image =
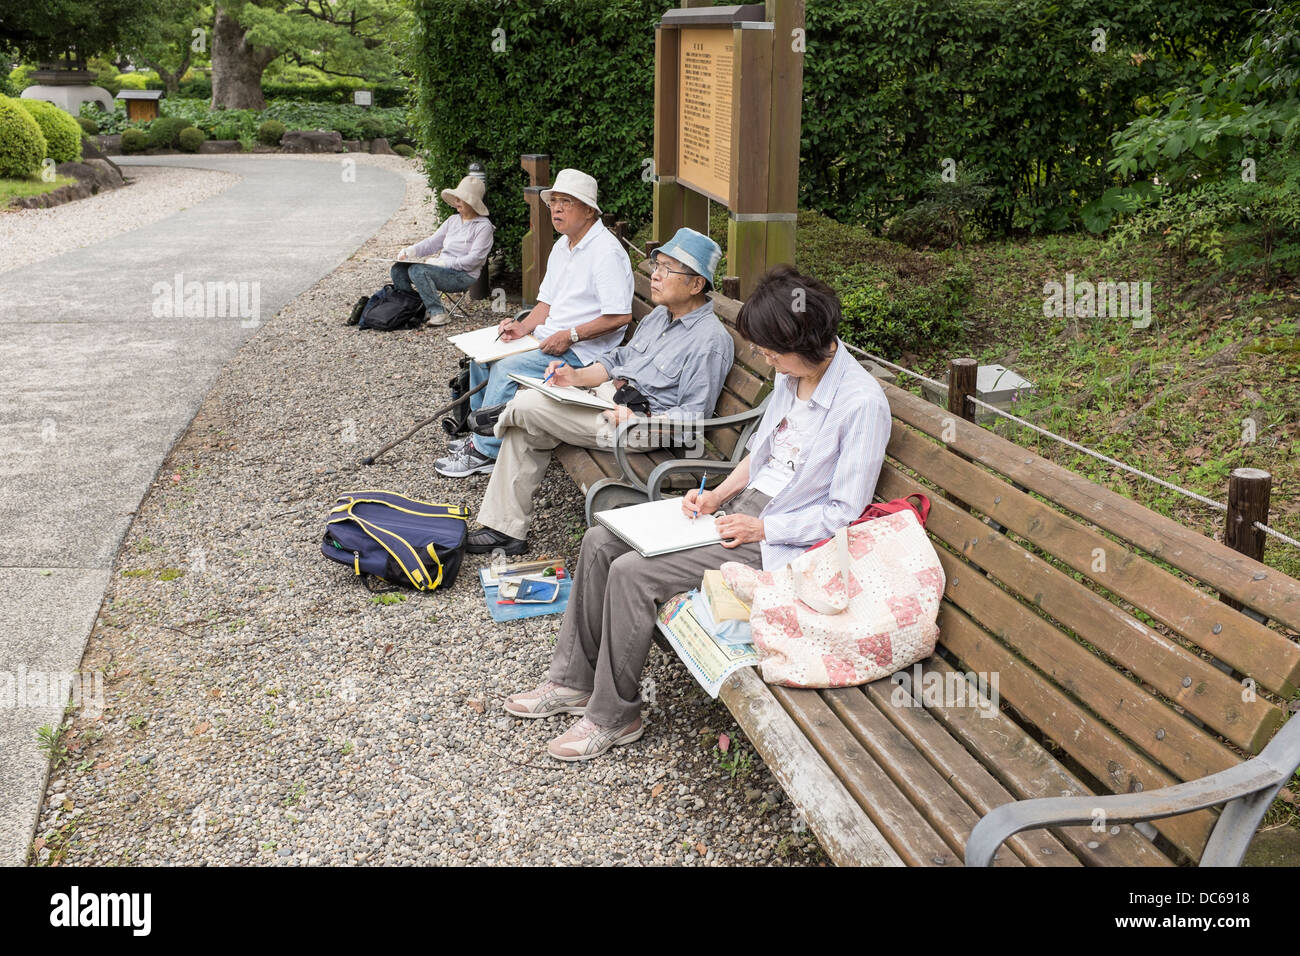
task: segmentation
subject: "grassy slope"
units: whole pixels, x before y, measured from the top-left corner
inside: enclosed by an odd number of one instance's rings
[[[1300,490],[1294,446],[1300,430],[1300,284],[1295,276],[1281,278],[1270,290],[1261,282],[1240,277],[1219,282],[1198,267],[1171,270],[1147,248],[1108,258],[1093,237],[1066,236],[992,243],[942,254],[968,263],[976,275],[964,341],[942,344],[902,364],[941,378],[948,359],[964,355],[1008,365],[1038,385],[1037,392],[1018,403],[1016,414],[1065,437],[1218,501],[1226,501],[1227,474],[1235,467],[1259,467],[1273,474],[1271,527],[1300,539]],[[1222,513],[1003,420],[997,431],[1084,475],[1204,533],[1222,538]],[[1105,279],[1152,282],[1152,327],[1138,331],[1122,318],[1079,319],[1043,317],[1044,281],[1064,282],[1067,272],[1095,282]],[[1271,538],[1266,545],[1265,563],[1300,578],[1300,550]]]
[[[45,194],[65,185],[77,182],[74,177],[57,175],[53,181],[47,182],[43,181],[38,173],[24,178],[16,178],[0,177],[0,208],[4,207],[10,200]]]

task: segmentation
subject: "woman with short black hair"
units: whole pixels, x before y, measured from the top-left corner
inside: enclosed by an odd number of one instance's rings
[[[726,504],[727,513],[715,520],[723,543],[646,559],[602,526],[589,529],[583,539],[574,583],[546,681],[535,690],[507,697],[504,708],[514,716],[534,718],[566,713],[581,714],[583,719],[547,746],[549,755],[564,761],[587,760],[642,736],[640,677],[655,626],[656,604],[699,584],[704,571],[731,560],[770,570],[783,566],[812,545],[852,522],[871,502],[890,433],[891,413],[880,383],[851,357],[836,332],[841,316],[839,300],[826,284],[782,265],[762,278],[742,308],[736,325],[777,371],[766,410],[747,446],[749,453],[716,489],[687,492],[681,507],[687,515],[712,514]]]
[[[829,359],[834,351],[841,314],[840,302],[835,292],[826,284],[810,276],[802,275],[790,265],[780,265],[769,271],[761,281],[762,295],[752,295],[742,308],[737,319],[737,327],[742,336],[760,348],[771,352],[796,354],[808,364],[815,366]]]

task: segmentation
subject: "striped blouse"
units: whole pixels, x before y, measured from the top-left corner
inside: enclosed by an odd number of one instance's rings
[[[765,534],[761,547],[764,570],[770,570],[786,565],[810,545],[833,535],[836,530],[855,520],[872,500],[891,430],[891,414],[884,391],[874,377],[856,362],[841,339],[830,364],[807,404],[814,414],[809,431],[814,437],[800,453],[790,482],[774,496],[761,513]],[[773,434],[797,400],[798,379],[779,373],[775,377],[771,399],[748,445],[751,483],[771,454]]]

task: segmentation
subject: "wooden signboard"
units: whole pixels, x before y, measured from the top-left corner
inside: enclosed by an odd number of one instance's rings
[[[735,47],[733,30],[699,27],[680,30],[678,89],[679,93],[677,181],[725,205],[730,203],[733,91],[733,55]]]
[[[728,211],[727,272],[739,279],[740,295],[746,296],[762,273],[778,263],[793,263],[797,200],[801,108],[804,0],[770,0],[765,4],[722,6],[682,0],[682,7],[666,11],[656,30],[654,153],[654,242],[664,242],[682,225],[708,234],[710,201],[721,203]]]

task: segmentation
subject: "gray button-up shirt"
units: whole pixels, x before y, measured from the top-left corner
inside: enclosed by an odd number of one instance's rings
[[[613,379],[625,378],[648,399],[653,415],[684,419],[712,416],[724,380],[732,364],[734,349],[731,337],[714,314],[711,301],[673,321],[665,305],[657,307],[640,321],[631,341],[597,360]]]

